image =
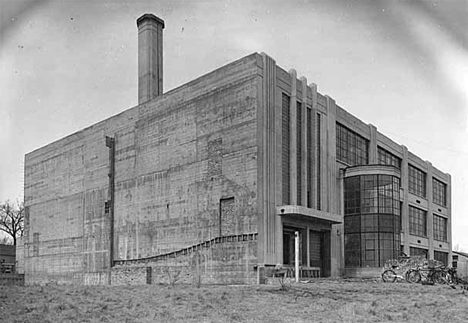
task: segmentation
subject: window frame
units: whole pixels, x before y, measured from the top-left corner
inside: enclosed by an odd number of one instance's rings
[[[408,210],[409,230],[409,234],[411,235],[418,236],[426,238],[428,237],[427,232],[428,221],[427,220],[427,211],[416,207],[411,205],[409,205]],[[412,209],[413,210],[417,213],[412,213]],[[422,232],[421,228],[425,228]],[[424,219],[424,221],[421,220]]]
[[[423,171],[412,164],[408,164],[408,189],[409,193],[425,198],[427,197],[427,174]]]
[[[401,169],[401,165],[402,159],[387,150],[380,146],[378,146],[377,149],[377,156],[378,164],[383,165],[388,165],[398,167],[396,168]]]
[[[368,165],[369,161],[369,140],[338,122],[336,122],[336,159],[341,162],[351,166],[362,165]]]
[[[448,242],[448,219],[445,217],[435,214],[433,214],[433,239],[435,240],[444,242]]]
[[[444,183],[436,178],[432,177],[432,190],[433,202],[438,205],[445,207],[447,206],[447,184]]]

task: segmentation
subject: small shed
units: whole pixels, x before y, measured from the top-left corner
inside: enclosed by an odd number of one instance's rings
[[[14,264],[16,259],[15,254],[16,253],[15,251],[16,249],[14,245],[10,245],[0,244],[0,263],[4,262],[5,263],[12,263]]]
[[[452,254],[452,267],[457,269],[458,276],[464,278],[464,279],[468,279],[468,253],[464,252],[457,251],[453,251]]]

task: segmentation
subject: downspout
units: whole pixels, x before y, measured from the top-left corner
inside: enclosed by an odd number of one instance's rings
[[[108,175],[109,179],[108,202],[109,214],[109,225],[110,229],[109,248],[109,273],[108,280],[109,286],[111,283],[111,270],[114,265],[114,247],[113,243],[114,239],[114,191],[115,180],[114,182],[115,174],[115,139],[106,135],[106,145],[109,149],[109,171]]]

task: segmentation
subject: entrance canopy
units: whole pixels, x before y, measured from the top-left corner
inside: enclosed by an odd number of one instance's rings
[[[297,205],[285,205],[277,207],[277,214],[281,216],[287,216],[293,218],[309,220],[321,220],[329,223],[330,224],[339,224],[343,222],[343,218],[341,215],[330,213],[301,206]]]

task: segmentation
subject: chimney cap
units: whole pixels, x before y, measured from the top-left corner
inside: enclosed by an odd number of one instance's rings
[[[145,14],[144,14],[137,19],[137,27],[145,20],[150,19],[148,20],[152,20],[161,25],[163,29],[165,26],[164,21],[161,19],[152,14],[147,13]]]

